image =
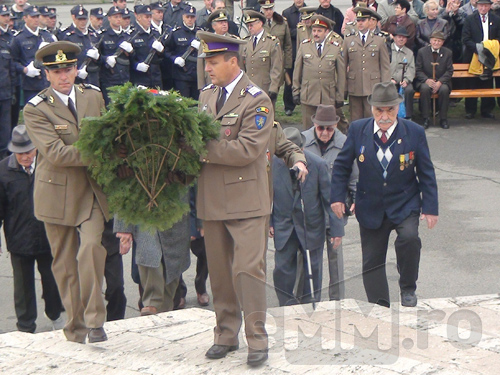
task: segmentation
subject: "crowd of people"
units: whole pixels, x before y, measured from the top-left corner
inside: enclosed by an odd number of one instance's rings
[[[432,229],[438,221],[437,185],[424,131],[437,114],[441,128],[447,129],[454,63],[468,63],[482,73],[466,82],[468,88],[488,88],[494,86],[493,67],[483,59],[490,52],[498,63],[500,31],[499,1],[475,0],[462,4],[460,0],[382,0],[354,1],[345,15],[328,0],[309,6],[298,0],[280,14],[276,12],[274,0],[248,1],[241,21],[250,35],[240,38],[241,27],[233,21],[234,3],[226,0],[206,0],[200,11],[182,0],[127,7],[126,0],[114,0],[109,9],[75,6],[71,9],[72,25],[57,28],[57,10],[16,0],[12,7],[0,6],[1,73],[0,102],[0,170],[0,219],[3,223],[14,272],[14,298],[19,331],[35,332],[34,263],[42,275],[47,315],[56,329],[63,327],[68,340],[82,343],[108,340],[103,322],[123,318],[127,301],[124,293],[122,255],[133,250],[133,279],[139,284],[141,316],[185,307],[186,286],[181,275],[189,266],[189,248],[197,256],[196,290],[199,304],[206,307],[210,301],[205,282],[210,277],[217,324],[214,330],[214,344],[205,355],[211,359],[222,358],[239,347],[238,336],[243,316],[248,344],[248,364],[255,367],[267,360],[266,305],[265,289],[267,240],[272,237],[275,244],[274,286],[280,306],[321,301],[323,250],[327,244],[329,300],[345,298],[342,240],[348,217],[355,214],[360,226],[364,284],[368,301],[390,307],[385,265],[389,235],[394,229],[402,306],[415,306],[421,243],[417,230],[420,218]],[[190,202],[191,213],[168,231],[147,234],[108,215],[105,193],[88,174],[87,166],[74,146],[82,117],[97,116],[110,102],[108,88],[128,82],[152,88],[174,89],[184,96],[199,100],[199,108],[221,122],[220,140],[208,142],[200,177],[184,199]],[[289,117],[299,104],[303,123],[283,129],[273,116],[281,88],[285,112]],[[480,115],[493,119],[494,98],[481,98]],[[475,117],[477,97],[465,100],[466,119]],[[420,125],[413,122],[415,91],[421,93],[418,107],[423,120]],[[24,125],[18,125],[20,105],[24,104]],[[106,279],[106,307],[101,293]],[[61,311],[66,310],[67,322],[62,322]],[[23,236],[26,226],[36,228]],[[121,149],[119,157],[126,157],[127,150]],[[349,117],[342,108],[348,103]]]

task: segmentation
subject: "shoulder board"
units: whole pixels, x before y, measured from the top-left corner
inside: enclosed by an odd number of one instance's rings
[[[331,35],[333,38],[341,38],[341,36],[337,33],[333,31],[332,30]]]
[[[304,39],[302,42],[302,44],[308,43],[311,42],[311,39]]]
[[[280,126],[280,123],[276,121],[273,121],[273,127],[275,127],[276,128],[279,124]]]
[[[352,32],[354,33],[350,33],[345,36],[345,38],[352,36],[358,36],[358,32]]]
[[[384,38],[388,36],[390,34],[380,31],[382,32],[375,33],[374,35],[382,37],[384,37]]]
[[[18,35],[18,34],[21,32],[17,30],[13,30],[13,35],[14,37]]]
[[[101,89],[98,87],[94,85],[86,83],[82,83],[81,85],[82,87],[87,89],[91,89],[101,92]]]
[[[182,28],[178,26],[174,28],[173,27],[172,32],[174,32],[178,30]]]
[[[202,92],[207,90],[212,89],[216,87],[214,84],[210,84],[206,86],[201,90]]]
[[[30,99],[28,103],[36,107],[38,105],[42,102],[46,100],[47,98],[45,94],[39,93],[41,94],[39,94],[35,96],[31,99]]]
[[[331,43],[330,44],[337,46],[340,46],[339,42],[333,40],[329,42]]]
[[[287,18],[284,16],[282,16],[285,21],[287,21]]]
[[[108,31],[108,30],[110,30],[105,28],[101,30],[101,33],[104,33]]]
[[[270,36],[271,40],[273,40],[273,41],[277,39],[277,37],[275,36]]]
[[[247,92],[254,97],[255,97],[261,94],[262,92],[262,90],[256,86],[252,85],[250,85],[246,87],[246,92]]]
[[[59,31],[64,32],[70,27],[68,26],[62,28],[60,28]]]
[[[69,31],[71,32],[67,32],[66,35],[69,36],[75,33],[74,31]]]
[[[305,28],[305,25],[304,24],[301,24],[297,25],[298,30],[300,28]]]
[[[355,25],[355,22],[353,21],[349,22],[347,22],[346,25]]]
[[[245,40],[249,40],[250,39],[250,35],[248,35],[243,38]]]

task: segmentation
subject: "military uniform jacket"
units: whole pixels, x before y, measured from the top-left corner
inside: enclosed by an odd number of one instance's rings
[[[36,95],[24,108],[24,117],[29,137],[38,150],[37,163],[37,170],[34,191],[34,202],[35,216],[41,221],[54,224],[70,226],[78,226],[90,217],[95,195],[106,220],[109,216],[106,198],[102,190],[91,176],[87,168],[88,164],[82,160],[80,153],[73,145],[79,138],[79,126],[69,109],[61,100],[51,87]],[[84,118],[93,116],[99,117],[104,106],[104,101],[99,90],[80,85],[75,87],[76,103],[79,122]]]
[[[49,85],[46,79],[44,68],[42,68],[39,76],[35,77],[29,77],[24,74],[23,70],[33,61],[35,61],[35,54],[38,49],[41,42],[45,42],[49,43],[55,40],[53,36],[49,32],[39,29],[38,36],[29,31],[25,26],[19,33],[14,36],[11,46],[11,51],[16,67],[16,72],[22,76],[22,88],[25,90],[29,90],[33,91],[38,90],[42,90]]]
[[[0,101],[6,100],[10,100],[12,98],[14,91],[16,76],[15,66],[12,58],[10,44],[10,34],[4,32],[0,30],[0,97]]]
[[[300,95],[301,103],[313,106],[317,106],[320,104],[330,104],[334,105],[336,101],[343,101],[346,77],[344,59],[342,55],[342,44],[336,41],[324,42],[321,57],[319,57],[315,42],[307,38],[302,44],[297,53],[293,76],[293,95]]]
[[[177,57],[181,57],[190,47],[192,41],[196,38],[196,34],[198,30],[202,30],[196,25],[193,30],[191,30],[183,24],[181,26],[173,30],[166,41],[164,54],[168,58],[173,62],[174,62]],[[183,67],[173,64],[173,69],[172,76],[175,80],[190,81],[197,81],[197,64],[198,60],[197,57],[198,51],[195,48],[185,60],[185,66]]]
[[[132,45],[134,49],[130,59],[131,63],[131,80],[134,85],[141,85],[152,88],[157,87],[161,87],[162,83],[162,79],[160,67],[160,57],[156,52],[150,64],[148,71],[144,73],[136,70],[137,65],[145,60],[151,51],[153,42],[161,36],[155,29],[151,28],[148,34],[139,24],[132,33],[136,36],[129,41]],[[139,33],[135,35],[136,31]]]
[[[271,23],[271,27],[269,28],[267,21],[264,25],[265,30],[271,35],[278,37],[282,51],[283,55],[283,63],[285,69],[291,69],[293,64],[291,35],[289,27],[284,17],[275,12]]]
[[[292,63],[295,59],[297,46],[297,27],[299,23],[300,19],[300,12],[298,8],[294,4],[283,11],[282,14],[288,24],[290,32],[292,44],[293,52],[293,58]]]
[[[303,41],[312,38],[312,29],[311,27],[307,27],[304,23],[299,23],[297,26],[296,47],[297,52]]]
[[[391,49],[391,63],[390,67],[391,79],[394,79],[398,83],[402,81],[403,66],[401,62],[406,59],[407,64],[405,68],[404,79],[407,83],[412,83],[415,77],[415,61],[413,53],[410,49],[404,46],[398,51],[396,45],[392,42]]]
[[[347,90],[349,95],[358,96],[367,96],[371,94],[373,86],[377,83],[388,81],[390,80],[390,60],[388,51],[386,47],[384,38],[371,32],[368,33],[364,47],[358,31],[355,34],[347,35],[344,41],[344,56],[347,69]]]
[[[102,40],[99,47],[101,71],[100,72],[100,77],[101,85],[107,87],[124,84],[130,80],[130,57],[124,50],[117,59],[116,64],[112,69],[106,64],[106,58],[115,54],[116,52],[122,50],[118,47],[120,43],[129,39],[132,33],[131,31],[127,32],[123,31],[117,34],[112,28],[105,30],[102,34]]]
[[[278,93],[283,67],[283,57],[279,40],[277,37],[269,35],[265,30],[256,46],[255,51],[253,48],[253,37],[249,38],[246,45],[243,45],[242,53],[245,69],[249,79],[256,85],[262,89],[268,94],[272,92]]]
[[[258,217],[270,214],[270,202],[266,152],[274,117],[274,110],[270,99],[262,90],[252,84],[247,75],[244,74],[218,114],[216,114],[216,102],[220,92],[220,88],[214,85],[207,86],[201,93],[199,101],[200,110],[214,115],[221,122],[220,139],[207,142],[207,153],[202,160],[204,162],[198,182],[197,207],[198,217],[203,220],[226,220]]]

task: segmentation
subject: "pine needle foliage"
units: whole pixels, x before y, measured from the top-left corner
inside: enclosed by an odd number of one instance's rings
[[[110,88],[111,103],[107,111],[100,118],[87,118],[83,120],[79,140],[75,145],[90,164],[89,170],[92,176],[103,187],[111,211],[127,224],[139,225],[141,230],[154,231],[163,231],[169,229],[189,211],[189,206],[185,201],[188,187],[180,182],[167,183],[169,170],[191,176],[198,176],[201,168],[200,155],[204,155],[206,142],[219,136],[220,124],[204,113],[198,113],[196,100],[182,97],[174,91],[165,92],[134,87],[131,83]],[[117,170],[120,165],[128,165],[133,171],[136,177],[121,179],[117,175]],[[125,159],[117,157],[119,143],[125,144],[128,154]],[[188,152],[183,144],[189,147],[193,150]]]

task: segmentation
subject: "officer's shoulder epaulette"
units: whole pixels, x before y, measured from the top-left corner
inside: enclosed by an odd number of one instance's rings
[[[16,30],[12,30],[13,34],[14,37],[18,35],[20,32],[21,31]]]
[[[235,35],[231,34],[227,33],[229,34],[226,34],[226,36],[231,37],[231,38],[240,40],[241,38]]]
[[[335,40],[331,40],[330,43],[331,44],[336,46],[340,46],[340,43],[339,42]]]
[[[304,44],[312,42],[311,41],[311,39],[304,39],[301,43]]]
[[[83,88],[96,90],[97,91],[101,92],[101,89],[98,87],[92,84],[86,83],[82,83],[80,86]]]
[[[59,29],[60,32],[64,32],[70,27],[68,26],[64,27]]]
[[[374,35],[379,36],[385,38],[389,35],[389,33],[381,31],[380,32],[374,33]]]
[[[104,33],[108,31],[110,29],[104,28],[102,30],[101,28],[101,33]]]
[[[342,38],[339,34],[333,31],[331,33],[331,37],[333,38],[340,39]]]
[[[353,21],[349,21],[351,22],[347,22],[346,25],[353,25],[357,24]]]
[[[209,84],[206,86],[201,90],[202,92],[207,90],[212,89],[216,87],[217,86],[213,84]]]
[[[277,38],[276,36],[272,35],[270,36],[271,40],[275,41]]]
[[[38,94],[31,99],[30,99],[28,103],[36,107],[38,105],[47,99],[47,96],[43,93],[42,92]]]
[[[277,121],[273,121],[273,126],[274,128],[279,127],[277,126],[281,124]]]
[[[243,40],[249,40],[251,36],[252,35],[248,35],[244,37]]]
[[[255,97],[261,94],[262,92],[262,91],[259,87],[250,84],[250,85],[247,86],[245,90],[247,92],[254,97]]]
[[[72,30],[68,32],[66,32],[66,35],[69,36],[75,33],[75,32],[76,31]]]
[[[357,30],[356,32],[348,33],[350,34],[345,35],[345,38],[352,36],[357,36],[358,34]]]
[[[298,30],[300,28],[301,29],[306,27],[305,24],[298,24],[297,26]]]
[[[181,27],[177,26],[173,28],[172,31],[173,32],[174,32],[181,29]]]

